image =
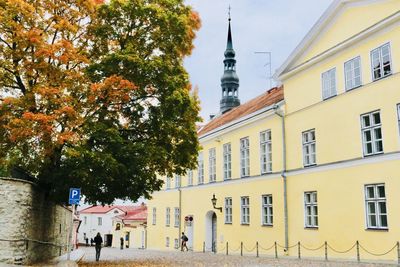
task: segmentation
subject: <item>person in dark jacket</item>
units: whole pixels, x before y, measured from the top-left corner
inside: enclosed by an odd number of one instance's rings
[[[101,233],[97,233],[97,234],[94,239],[96,254],[96,261],[99,261],[100,256],[100,252],[102,247],[103,240],[100,234]]]
[[[120,240],[120,249],[122,250],[123,249],[124,241],[123,237],[121,237]]]
[[[185,232],[182,232],[181,243],[181,252],[182,250],[183,252],[185,247],[187,252],[188,250],[187,244],[188,238],[184,233]]]

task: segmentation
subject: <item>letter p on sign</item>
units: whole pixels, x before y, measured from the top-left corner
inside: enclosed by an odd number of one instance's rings
[[[80,193],[81,189],[79,188],[70,188],[69,199],[69,204],[71,205],[75,204],[79,204],[80,198]]]

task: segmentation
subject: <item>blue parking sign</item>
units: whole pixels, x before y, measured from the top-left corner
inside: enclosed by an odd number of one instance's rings
[[[70,188],[69,199],[69,203],[70,205],[75,204],[79,204],[80,198],[80,193],[81,189],[79,188]]]

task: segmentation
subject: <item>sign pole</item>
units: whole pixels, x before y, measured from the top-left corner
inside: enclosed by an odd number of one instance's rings
[[[67,258],[68,262],[70,259],[71,245],[73,246],[72,242],[73,226],[74,222],[75,206],[76,205],[72,204],[72,212],[71,221],[71,225],[69,230],[68,243],[67,249],[68,249]]]

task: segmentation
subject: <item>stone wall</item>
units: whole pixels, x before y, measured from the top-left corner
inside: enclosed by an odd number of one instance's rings
[[[44,194],[36,184],[24,180],[9,178],[0,178],[0,263],[23,264],[28,264],[49,259],[58,256],[67,252],[67,238],[71,224],[72,211],[62,206],[47,201]]]

